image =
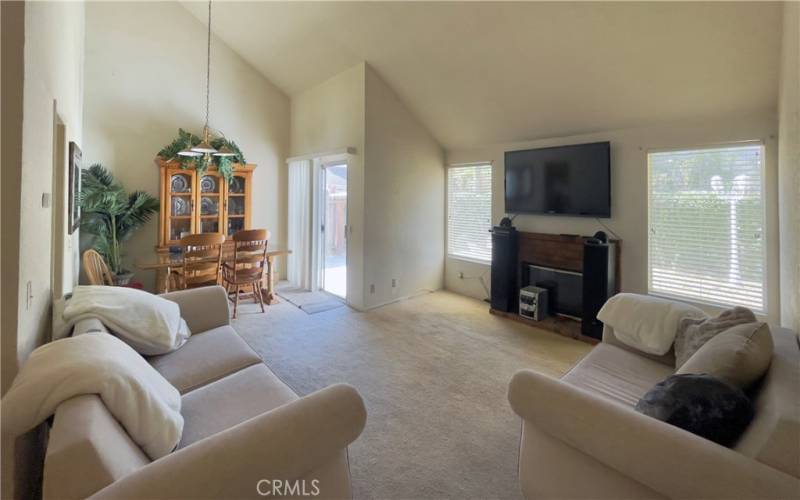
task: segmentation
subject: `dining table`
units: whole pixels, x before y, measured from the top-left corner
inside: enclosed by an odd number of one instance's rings
[[[183,267],[183,256],[181,252],[157,252],[155,260],[151,261],[136,262],[136,267],[141,270],[155,270],[157,274],[156,287],[158,293],[165,293],[176,289],[172,280],[177,270]],[[274,292],[274,258],[290,255],[292,250],[284,249],[266,251],[266,266],[262,289],[264,303],[268,305],[274,304],[279,302]],[[233,251],[223,250],[223,261],[233,260]]]

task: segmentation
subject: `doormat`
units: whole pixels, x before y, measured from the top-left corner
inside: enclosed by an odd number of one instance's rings
[[[325,292],[321,291],[310,291],[289,286],[278,286],[275,291],[278,296],[302,310],[308,314],[314,314],[330,310],[341,307],[345,305],[344,301]]]

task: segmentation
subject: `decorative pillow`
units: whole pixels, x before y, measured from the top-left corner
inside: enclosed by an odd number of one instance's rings
[[[718,334],[734,326],[741,324],[756,322],[756,317],[749,309],[742,307],[737,307],[724,311],[715,318],[685,318],[680,322],[675,339],[675,346],[676,368],[680,368],[689,358],[709,340]]]
[[[681,320],[685,318],[706,318],[707,316],[702,310],[687,304],[652,296],[627,293],[622,293],[614,296],[607,301],[599,312],[597,318],[612,329],[616,338],[626,345],[648,354],[665,355],[672,346]]]
[[[636,411],[665,422],[722,445],[730,447],[736,442],[752,420],[754,413],[753,404],[741,389],[709,375],[682,374],[671,376],[656,385],[642,397],[635,407]]]
[[[755,322],[735,326],[713,337],[700,348],[676,373],[681,374],[699,374],[704,373],[716,377],[745,390],[765,374],[772,360],[774,347],[771,333],[766,323]]]

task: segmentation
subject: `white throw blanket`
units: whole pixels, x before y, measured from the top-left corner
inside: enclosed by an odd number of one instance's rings
[[[56,408],[63,402],[74,397],[87,394],[97,394],[111,413],[120,423],[135,443],[153,460],[170,453],[179,443],[183,428],[180,394],[171,384],[130,347],[119,339],[106,333],[92,332],[52,342],[35,350],[22,367],[9,390],[2,400],[2,430],[4,435],[18,436],[33,428],[55,413]]]
[[[181,317],[179,305],[173,302],[143,291],[124,287],[92,286],[77,286],[74,290],[71,298],[67,301],[62,314],[63,322],[59,323],[61,331],[54,332],[54,338],[62,338],[79,321],[89,318],[97,318],[116,335],[140,353],[146,355],[155,355],[168,353],[182,346],[191,334],[186,323]]]
[[[607,301],[596,317],[607,326],[613,329],[615,337],[625,344],[646,353],[657,355],[664,355],[669,351],[675,339],[680,321],[685,318],[704,318],[708,316],[701,310],[688,304],[646,295],[622,293],[614,296]]]

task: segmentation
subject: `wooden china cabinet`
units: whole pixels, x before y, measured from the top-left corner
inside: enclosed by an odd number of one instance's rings
[[[256,164],[235,164],[233,176],[228,183],[213,165],[201,176],[195,169],[183,169],[179,162],[156,159],[156,163],[160,169],[160,200],[161,204],[160,217],[158,253],[168,252],[170,246],[178,245],[182,234],[197,233],[214,233],[221,232],[229,238],[238,231],[251,228],[252,207],[252,177]]]

